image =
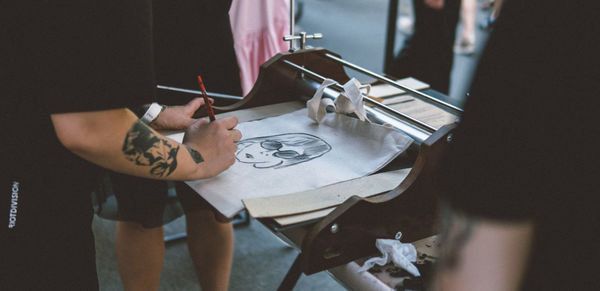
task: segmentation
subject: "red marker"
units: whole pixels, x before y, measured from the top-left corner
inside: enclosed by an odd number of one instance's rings
[[[199,85],[201,89],[203,97],[210,121],[214,121],[215,119],[215,115],[205,89],[202,79],[200,75],[197,76],[197,77]]]

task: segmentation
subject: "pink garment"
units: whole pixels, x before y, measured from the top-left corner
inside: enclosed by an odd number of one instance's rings
[[[260,65],[278,53],[289,50],[289,43],[282,40],[283,36],[289,34],[289,0],[233,0],[231,8],[229,12],[233,34],[235,50],[240,69],[240,73],[241,83],[244,96],[251,90],[258,76]]]

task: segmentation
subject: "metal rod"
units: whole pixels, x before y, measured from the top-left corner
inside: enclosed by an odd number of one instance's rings
[[[160,89],[185,93],[188,93],[198,95],[202,95],[202,92],[200,91],[193,90],[174,87],[165,86],[161,85],[157,85],[157,88]],[[243,98],[244,97],[218,93],[210,92],[206,92],[209,97],[237,100],[242,100]]]
[[[301,66],[287,60],[283,60],[284,63],[307,74],[312,77],[318,79],[318,81],[323,82],[326,78]],[[343,86],[338,83],[338,82],[334,80],[335,82],[332,86],[340,91],[343,91]]]
[[[394,51],[396,31],[396,26],[398,10],[398,4],[399,0],[389,0],[388,11],[387,27],[385,49],[385,53],[384,72],[388,73],[389,66],[393,60],[394,56]]]
[[[438,129],[434,127],[417,119],[415,119],[403,113],[391,108],[386,105],[375,100],[367,96],[364,96],[364,99],[371,103],[372,103],[385,110],[401,116],[406,120],[422,128],[431,133],[435,132]]]
[[[294,29],[295,25],[295,0],[290,0],[290,36],[294,36],[295,33]],[[295,48],[294,47],[295,40],[291,38],[290,43],[290,51],[294,51]]]
[[[396,118],[380,109],[376,107],[365,106],[368,118],[371,120],[376,120],[378,124],[388,124],[397,129],[400,130],[414,139],[417,144],[420,144],[429,137],[433,133],[428,132],[401,119]]]
[[[463,111],[462,109],[458,107],[443,101],[439,100],[421,92],[405,86],[401,85],[397,83],[393,80],[384,76],[382,76],[373,72],[351,63],[330,54],[326,53],[325,56],[342,64],[350,68],[385,82],[397,88],[405,90],[414,94],[420,99],[426,102],[431,103],[439,107],[444,110],[448,111],[456,115],[462,115]]]
[[[364,99],[369,102],[376,105],[382,109],[389,112],[397,115],[414,125],[418,126],[427,131],[432,133],[436,131],[436,128],[419,120],[413,118],[403,113],[391,108],[386,105],[379,102],[367,96],[364,96]],[[284,63],[316,79],[322,83],[326,78],[303,67],[286,60],[283,60],[283,64]],[[343,91],[343,86],[336,81],[332,86],[339,90],[339,91]]]

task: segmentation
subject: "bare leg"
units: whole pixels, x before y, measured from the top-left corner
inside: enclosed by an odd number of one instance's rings
[[[460,54],[469,55],[475,52],[475,22],[476,4],[476,0],[461,0],[461,27],[460,36],[458,39],[454,49],[455,53]]]
[[[188,247],[203,291],[208,291],[227,290],[232,265],[234,236],[232,223],[221,223],[215,220],[213,212],[208,210],[202,210],[186,214],[187,231],[188,237]]]
[[[461,35],[463,39],[467,39],[473,41],[474,41],[475,37],[476,0],[462,0],[461,7],[461,11],[462,31]]]
[[[494,8],[491,14],[491,17],[494,19],[496,19],[499,15],[501,8],[502,4],[502,0],[495,0]]]
[[[124,287],[126,291],[139,290],[158,290],[164,257],[165,249],[163,239],[164,235],[162,226],[154,228],[144,228],[138,223],[118,221],[116,229],[116,236],[115,241],[119,270]]]

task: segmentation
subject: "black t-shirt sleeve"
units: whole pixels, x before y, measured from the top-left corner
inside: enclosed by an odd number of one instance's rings
[[[218,1],[210,0],[153,0],[155,66],[157,84],[190,89],[198,89],[196,76],[201,75],[209,91],[237,95],[242,95],[237,59],[234,50],[233,37],[228,13],[232,1],[222,0]],[[166,102],[173,104],[173,96],[169,96]]]
[[[480,61],[465,108],[465,112],[446,157],[442,163],[444,192],[443,197],[455,208],[473,215],[501,220],[528,219],[548,212],[547,206],[577,191],[570,173],[575,173],[580,153],[573,138],[580,138],[590,134],[581,132],[587,123],[583,120],[591,110],[582,105],[590,101],[590,95],[583,89],[589,82],[589,50],[581,49],[586,46],[585,23],[574,24],[566,21],[559,21],[566,11],[576,13],[568,4],[545,5],[540,1],[507,1]],[[571,191],[565,190],[570,185]]]
[[[25,8],[20,8],[16,16],[14,40],[19,44],[19,55],[23,65],[18,69],[23,88],[49,113],[77,112],[129,107],[151,102],[154,95],[154,80],[151,23],[151,6],[148,0],[120,1],[79,1],[64,3],[49,1],[40,1]]]

